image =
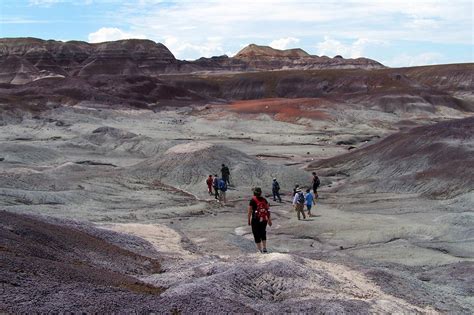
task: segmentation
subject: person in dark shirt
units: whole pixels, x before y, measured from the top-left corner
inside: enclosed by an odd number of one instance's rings
[[[273,200],[276,201],[278,198],[278,200],[280,203],[282,202],[281,197],[279,192],[280,190],[280,186],[276,178],[273,178],[272,187]]]
[[[230,171],[228,167],[224,164],[222,164],[221,172],[222,176],[222,178],[229,186],[230,184]]]
[[[319,198],[317,190],[320,185],[320,180],[316,173],[317,172],[312,172],[313,177],[312,180],[312,187],[315,199]]]
[[[253,192],[254,196],[250,201],[248,209],[248,225],[251,225],[253,234],[257,249],[262,253],[267,253],[266,244],[267,246],[266,229],[267,224],[272,227],[271,213],[270,214],[268,201],[262,196],[262,191],[260,187],[255,187]]]

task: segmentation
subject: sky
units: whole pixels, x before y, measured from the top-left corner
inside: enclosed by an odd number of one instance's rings
[[[346,58],[368,57],[391,67],[454,63],[474,62],[474,1],[470,0],[312,0],[234,0],[230,1],[222,0],[146,0],[134,1],[96,0],[0,0],[0,37],[32,37],[65,41],[72,40],[99,42],[131,38],[144,38],[165,44],[177,58],[189,60],[226,54],[230,57],[249,44],[267,45],[278,49],[301,48],[311,54],[331,56],[340,55]]]

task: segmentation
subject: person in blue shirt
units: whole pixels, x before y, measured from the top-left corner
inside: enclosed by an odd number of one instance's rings
[[[315,199],[311,192],[312,191],[308,188],[306,191],[305,198],[305,202],[307,209],[308,213],[308,217],[310,217],[312,216],[311,211],[312,205],[315,205]]]
[[[226,193],[227,189],[228,189],[226,180],[225,180],[221,178],[221,179],[218,180],[219,198],[219,201],[223,204],[225,205],[227,201],[226,198]]]

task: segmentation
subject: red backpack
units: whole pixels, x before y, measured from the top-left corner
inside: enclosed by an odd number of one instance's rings
[[[266,200],[263,197],[260,201],[255,195],[252,199],[254,200],[257,206],[255,211],[254,212],[254,218],[256,218],[259,222],[268,221],[270,215],[269,210],[269,206]]]

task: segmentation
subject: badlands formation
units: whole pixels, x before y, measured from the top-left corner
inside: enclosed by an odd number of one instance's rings
[[[474,64],[466,64],[390,69],[371,59],[313,56],[299,49],[280,51],[263,46],[250,45],[233,57],[224,56],[187,61],[177,60],[165,46],[144,40],[131,40],[94,44],[21,38],[0,40],[0,312],[15,313],[45,312],[276,313],[446,313],[469,314],[474,311],[474,114]],[[269,254],[257,253],[245,215],[253,186],[261,186],[271,205],[274,226],[267,228]],[[318,172],[322,183],[314,217],[298,221],[290,203],[293,185],[309,186],[312,171]],[[219,174],[222,163],[230,166],[232,183],[224,206],[208,195],[205,180],[209,174]],[[277,177],[282,187],[283,203],[272,202],[271,178]]]

